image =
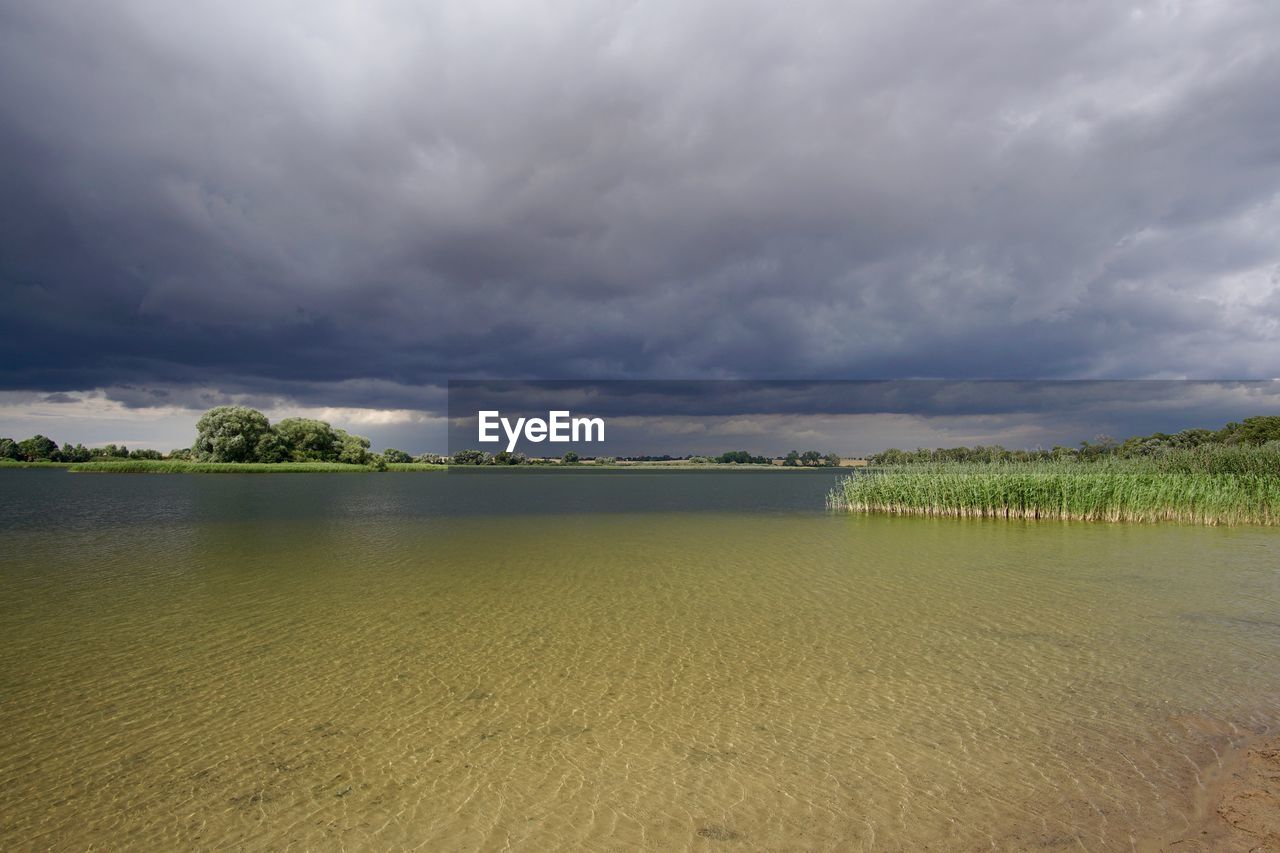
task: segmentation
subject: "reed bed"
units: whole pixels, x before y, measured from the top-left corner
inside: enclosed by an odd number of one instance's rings
[[[1058,461],[990,464],[936,463],[902,465],[866,471],[847,477],[829,494],[828,506],[836,510],[953,517],[1080,520],[1122,522],[1179,522],[1201,524],[1280,524],[1280,448],[1220,448],[1177,451],[1158,457],[1131,459],[1105,459],[1092,462]]]

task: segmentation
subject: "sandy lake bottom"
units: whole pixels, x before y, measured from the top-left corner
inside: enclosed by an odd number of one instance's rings
[[[826,478],[762,474],[646,476],[449,480],[453,475],[134,476],[1,472],[0,633],[0,848],[479,849],[1155,850],[1172,838],[1200,833],[1208,796],[1246,744],[1276,731],[1280,706],[1280,530],[841,516],[823,511]]]

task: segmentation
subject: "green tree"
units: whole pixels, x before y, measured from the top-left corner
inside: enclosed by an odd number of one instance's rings
[[[754,456],[745,450],[740,450],[736,451],[730,451],[722,454],[714,460],[723,464],[768,464],[768,460],[762,456]]]
[[[163,458],[163,454],[157,450],[151,449],[136,449],[130,452],[129,457],[133,459],[155,460],[159,460]]]
[[[800,463],[801,456],[799,452],[795,450],[791,450],[786,456],[784,460],[784,466],[793,467],[798,466]]]
[[[1213,431],[1201,428],[1194,428],[1181,431],[1172,437],[1172,442],[1174,446],[1181,447],[1196,447],[1208,443],[1212,443],[1215,439],[1215,435]]]
[[[212,462],[257,462],[257,446],[263,437],[271,432],[271,427],[265,415],[254,409],[242,406],[221,406],[209,410],[197,421],[197,437],[191,451],[197,460]]]
[[[263,463],[277,463],[288,461],[290,457],[287,446],[276,432],[272,430],[260,437],[255,448],[255,455],[258,462]]]
[[[466,449],[455,452],[451,459],[452,464],[457,465],[481,465],[486,463],[488,459],[488,454],[478,450],[470,449]]]
[[[311,419],[294,417],[284,419],[275,425],[274,430],[279,437],[288,458],[293,461],[335,461],[341,452],[341,442],[335,430],[327,422]]]
[[[800,455],[800,461],[803,466],[817,466],[822,461],[822,456],[817,450],[808,450]]]
[[[828,467],[838,467],[841,462],[841,457],[838,453],[830,452],[824,458],[824,464]]]
[[[352,464],[368,464],[373,455],[369,451],[371,441],[363,436],[349,434],[339,428],[335,431],[339,444],[339,451],[337,461]]]
[[[389,448],[382,454],[388,464],[398,464],[409,463],[413,461],[413,457],[405,451],[393,448]]]
[[[1093,442],[1082,441],[1077,456],[1083,461],[1092,461],[1114,455],[1118,450],[1120,446],[1113,438],[1107,435],[1097,435]]]
[[[0,459],[6,459],[17,460],[21,457],[17,442],[9,438],[0,438]]]
[[[1280,440],[1280,416],[1256,416],[1247,418],[1233,431],[1230,443],[1260,445],[1272,441]]]
[[[19,456],[26,461],[51,461],[59,456],[59,449],[56,442],[40,434],[22,441],[17,444]]]
[[[576,452],[572,451],[567,451],[563,457],[563,464],[575,464],[579,462],[580,458]]]
[[[64,443],[60,453],[62,461],[67,462],[88,462],[92,457],[91,451],[79,443],[73,446],[69,443]]]

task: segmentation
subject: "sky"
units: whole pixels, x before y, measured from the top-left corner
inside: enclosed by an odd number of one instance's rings
[[[1280,415],[1280,381],[1272,380],[903,380],[553,380],[463,380],[449,383],[447,449],[516,450],[531,456],[557,456],[570,449],[584,456],[718,455],[728,450],[747,450],[755,455],[780,456],[793,449],[865,457],[888,448],[949,447],[999,444],[1017,448],[1048,448],[1194,428],[1211,429],[1255,415]],[[561,421],[594,417],[600,420],[587,441],[556,443],[520,439],[520,417],[550,421],[553,412],[562,412]],[[489,415],[488,442],[481,436],[479,414]]]
[[[313,416],[414,452],[442,449],[449,379],[1268,379],[1280,376],[1280,11],[1274,0],[1008,2],[919,0],[779,4],[745,0],[690,2],[192,2],[0,0],[0,436],[42,432],[60,440],[165,448],[190,444],[199,412],[225,402],[258,406],[272,417]],[[923,438],[979,434],[954,418],[995,416],[979,408],[966,413],[880,412],[914,419]],[[758,434],[762,451],[818,424],[791,420]],[[817,436],[850,445],[847,422],[835,421]],[[1220,409],[1195,415],[1224,422],[1240,408],[1229,393]],[[778,413],[754,410],[757,427]]]

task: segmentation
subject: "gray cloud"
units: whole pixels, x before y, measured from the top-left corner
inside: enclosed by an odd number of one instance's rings
[[[344,406],[404,406],[413,389],[457,376],[726,377],[1268,377],[1280,374],[1275,341],[1280,320],[1280,53],[1280,8],[1269,2],[894,3],[506,4],[368,2],[311,4],[1,3],[0,14],[0,282],[10,309],[0,314],[0,387],[15,389],[196,388]],[[120,395],[131,406],[152,404],[142,392]]]
[[[377,448],[392,446],[417,452],[477,446],[476,412],[496,409],[511,420],[561,409],[607,421],[607,444],[579,447],[583,452],[608,454],[721,453],[727,448],[777,454],[801,445],[855,454],[871,453],[889,446],[945,446],[998,443],[1013,447],[1068,445],[1103,434],[1119,437],[1195,427],[1217,428],[1229,420],[1280,413],[1280,380],[1266,381],[838,381],[503,381],[477,380],[440,387],[396,386],[388,382],[275,383],[271,393],[190,386],[116,386],[85,393],[0,391],[0,435],[25,436],[39,432],[62,441],[152,447],[165,450],[190,444],[199,412],[217,404],[254,405],[274,420],[293,416],[316,417],[371,438]],[[347,398],[349,405],[333,406],[324,398]]]
[[[1179,380],[1029,381],[900,380],[867,382],[857,381],[501,381],[477,380],[450,383],[448,443],[453,450],[477,445],[477,414],[496,410],[513,422],[520,417],[546,417],[549,410],[569,410],[576,416],[601,417],[608,425],[606,445],[580,448],[585,451],[617,455],[723,451],[740,445],[755,452],[779,453],[804,441],[848,453],[871,453],[889,446],[945,446],[999,443],[1014,447],[1069,445],[1104,434],[1117,438],[1196,427],[1216,429],[1229,420],[1280,413],[1280,381],[1183,381]],[[543,448],[527,444],[524,449],[535,452]]]

